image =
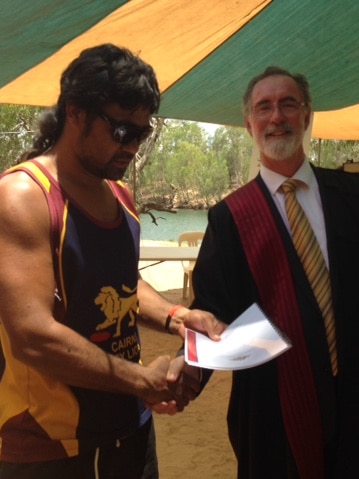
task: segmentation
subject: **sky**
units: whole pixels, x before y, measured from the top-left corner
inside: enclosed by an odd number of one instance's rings
[[[216,130],[220,125],[211,123],[199,122],[198,121],[199,126],[207,131],[209,134],[213,135]]]

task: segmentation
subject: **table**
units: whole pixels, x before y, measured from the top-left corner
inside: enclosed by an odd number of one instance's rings
[[[145,274],[144,269],[154,266],[167,261],[190,261],[189,266],[192,272],[194,262],[196,261],[200,247],[198,246],[147,246],[140,246],[140,261],[145,262],[152,262],[149,264],[140,265],[139,270]],[[191,277],[191,272],[184,272],[188,275],[190,296],[190,302],[193,298],[193,293]],[[184,298],[185,296],[185,286],[183,290]]]
[[[140,246],[140,261],[154,261],[158,262],[169,261],[196,261],[199,251],[199,247],[194,246],[189,247],[185,246],[184,247],[174,246]]]

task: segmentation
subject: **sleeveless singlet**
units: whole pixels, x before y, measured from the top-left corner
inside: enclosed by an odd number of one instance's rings
[[[54,316],[106,352],[132,362],[140,362],[140,341],[136,321],[138,310],[137,288],[140,226],[137,212],[130,196],[122,182],[107,182],[117,200],[121,214],[119,220],[112,224],[103,224],[86,214],[61,188],[44,167],[35,160],[31,160],[7,170],[4,174],[9,174],[15,171],[25,171],[43,190],[48,203],[51,221],[52,246],[56,284],[54,288]],[[150,418],[151,412],[146,409],[142,401],[135,397],[67,386],[14,359],[5,331],[0,324],[1,340],[5,363],[0,385],[0,410],[1,460],[11,462],[23,462],[46,461],[68,457],[133,434]]]

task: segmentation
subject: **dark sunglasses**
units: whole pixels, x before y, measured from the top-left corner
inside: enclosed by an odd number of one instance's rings
[[[152,126],[142,127],[142,128],[129,123],[120,122],[108,117],[105,113],[101,112],[97,112],[98,116],[110,124],[113,129],[113,137],[118,143],[126,145],[130,143],[135,140],[140,143],[146,140],[153,130]]]

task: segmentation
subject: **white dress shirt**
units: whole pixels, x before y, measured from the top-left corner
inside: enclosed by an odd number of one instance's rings
[[[304,183],[307,187],[297,188],[296,193],[297,199],[301,205],[311,225],[319,244],[327,266],[329,269],[326,232],[321,200],[317,181],[308,161],[304,161],[302,165],[292,177],[293,179],[297,179]],[[284,194],[279,189],[283,182],[288,178],[277,173],[261,165],[260,174],[264,182],[268,188],[279,211],[290,233],[290,229],[285,208]]]

